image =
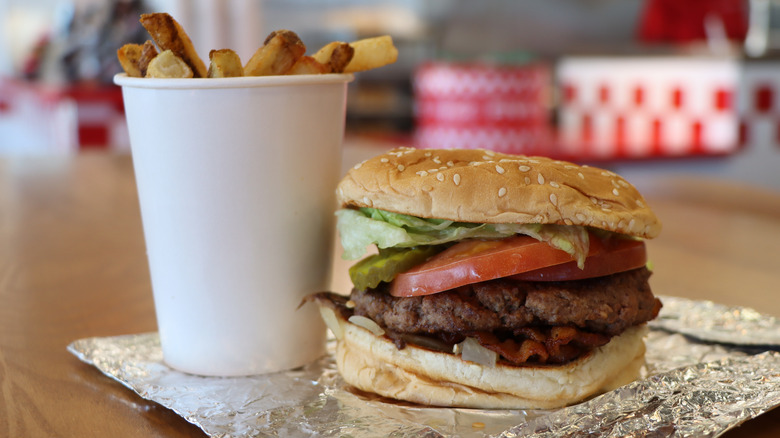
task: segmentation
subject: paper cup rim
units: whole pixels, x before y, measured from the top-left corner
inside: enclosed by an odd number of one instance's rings
[[[167,89],[206,89],[229,88],[252,88],[294,85],[303,85],[348,83],[354,80],[354,74],[337,74],[333,73],[312,75],[292,75],[256,76],[221,78],[148,78],[130,77],[125,73],[119,73],[114,76],[114,83],[123,87],[138,88]]]

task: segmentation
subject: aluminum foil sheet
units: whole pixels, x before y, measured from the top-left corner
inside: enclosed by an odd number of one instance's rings
[[[664,306],[658,318],[651,323],[654,327],[680,333],[704,341],[746,346],[759,346],[780,347],[780,322],[777,318],[761,314],[753,309],[741,307],[729,307],[709,301],[695,301],[681,298],[660,296]]]
[[[199,377],[172,370],[163,363],[158,334],[154,333],[78,340],[68,346],[69,351],[143,397],[169,408],[213,437],[304,436],[418,436],[423,437],[474,436],[528,437],[591,436],[697,436],[716,437],[747,420],[780,405],[780,352],[780,327],[775,319],[748,309],[734,308],[671,297],[661,297],[665,308],[648,333],[645,378],[581,404],[554,411],[457,409],[425,407],[389,400],[352,390],[339,377],[331,354],[299,369],[269,375],[235,378]]]

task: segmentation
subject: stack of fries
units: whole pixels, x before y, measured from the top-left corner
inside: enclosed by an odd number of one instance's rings
[[[180,24],[167,13],[142,14],[140,21],[155,42],[147,41],[143,44],[126,44],[117,51],[119,61],[127,75],[133,77],[164,78],[218,78],[248,76],[289,75],[362,72],[396,62],[398,52],[389,35],[364,39],[349,43],[334,41],[324,46],[312,55],[305,55],[306,47],[297,35],[289,30],[273,31],[244,66],[238,55],[231,49],[210,50],[208,69],[197,54],[189,37]]]

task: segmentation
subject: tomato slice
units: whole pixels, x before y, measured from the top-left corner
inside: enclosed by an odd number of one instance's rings
[[[535,281],[554,281],[580,279],[606,275],[643,266],[647,262],[644,241],[617,238],[602,240],[591,233],[589,251],[584,270],[580,270],[572,256],[564,251],[528,236],[519,235],[500,240],[465,240],[436,255],[424,263],[396,276],[390,287],[390,294],[397,297],[406,297],[426,295],[453,289],[465,285],[505,277]]]
[[[589,253],[583,269],[579,268],[575,261],[512,275],[510,278],[529,281],[560,281],[577,280],[598,277],[626,271],[644,266],[647,262],[646,249],[644,241],[629,239],[608,239],[601,250]]]
[[[451,289],[468,284],[485,281],[568,262],[573,260],[572,256],[564,251],[552,247],[529,236],[520,235],[498,240],[465,240],[434,256],[426,262],[408,271],[397,275],[391,286],[390,294],[399,297],[426,295]]]

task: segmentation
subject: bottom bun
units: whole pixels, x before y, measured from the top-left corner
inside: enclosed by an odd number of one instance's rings
[[[643,339],[646,329],[644,325],[630,328],[580,359],[564,365],[546,366],[510,366],[499,363],[492,367],[462,360],[459,356],[409,345],[399,350],[392,341],[376,335],[365,329],[338,318],[341,331],[336,351],[336,359],[338,370],[346,382],[361,390],[392,398],[426,405],[491,409],[549,409],[563,407],[616,388],[637,379],[644,364],[645,345]]]

